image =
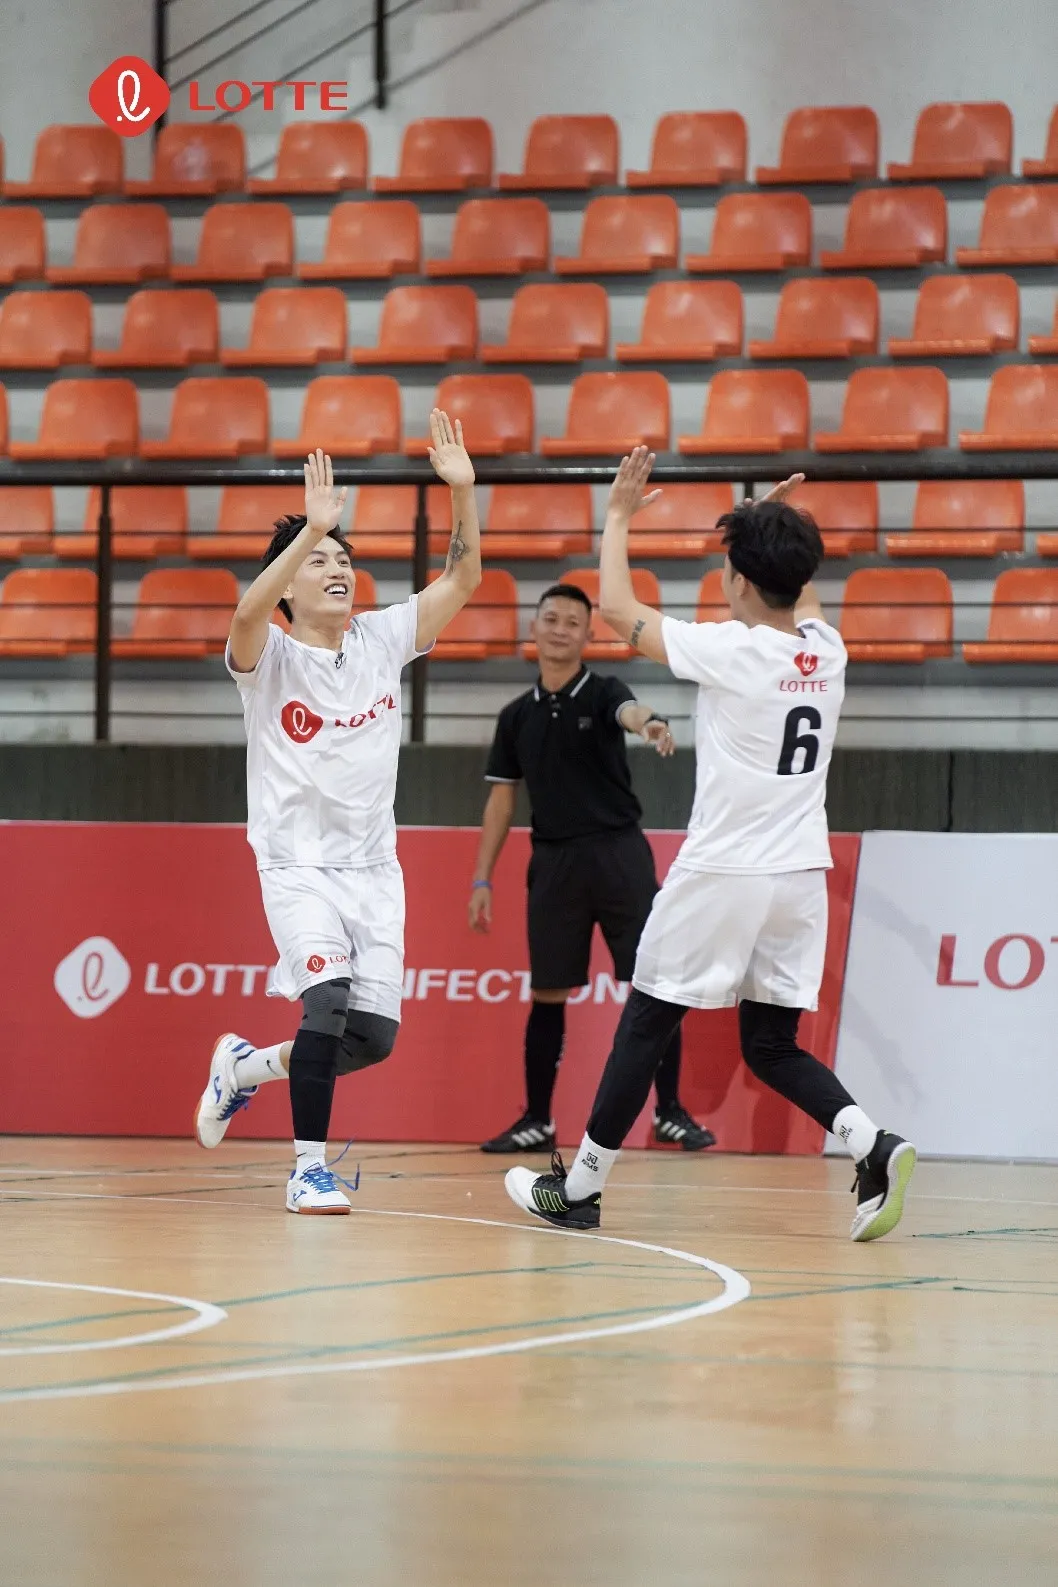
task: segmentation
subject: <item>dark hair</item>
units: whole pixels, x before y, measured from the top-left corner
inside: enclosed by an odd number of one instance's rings
[[[573,584],[560,582],[546,589],[540,597],[536,609],[538,613],[546,601],[556,598],[572,600],[579,602],[585,606],[590,618],[592,611],[592,602],[584,590]]]
[[[274,561],[290,546],[307,523],[307,517],[302,514],[289,514],[275,521],[273,536],[262,558],[262,568],[266,567]],[[353,556],[352,546],[339,529],[335,528],[329,532],[328,538],[335,540],[352,560]],[[289,622],[293,619],[293,613],[288,602],[281,598],[277,605]]]
[[[768,608],[783,610],[794,608],[804,588],[814,576],[824,556],[823,542],[817,525],[810,515],[782,502],[744,502],[718,520],[717,527],[723,530],[723,543],[733,568],[753,584]]]

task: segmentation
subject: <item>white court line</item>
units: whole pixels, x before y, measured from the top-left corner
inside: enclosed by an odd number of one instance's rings
[[[88,1341],[27,1346],[0,1347],[0,1357],[58,1354],[104,1350],[156,1342],[188,1335],[214,1326],[227,1319],[228,1313],[222,1308],[211,1303],[164,1294],[109,1287],[11,1277],[0,1277],[0,1284],[45,1289],[56,1289],[163,1302],[195,1313],[191,1318],[163,1329],[132,1335]]]
[[[305,1363],[271,1367],[236,1368],[155,1380],[117,1380],[86,1385],[6,1391],[0,1394],[0,1404],[46,1400],[75,1399],[215,1386],[232,1383],[355,1372],[377,1372],[399,1368],[475,1360],[652,1331],[691,1321],[726,1309],[746,1299],[752,1290],[748,1280],[736,1270],[692,1253],[629,1239],[565,1231],[487,1219],[366,1208],[354,1209],[361,1217],[374,1215],[448,1222],[514,1230],[522,1234],[545,1235],[574,1240],[588,1240],[641,1250],[683,1261],[714,1273],[725,1286],[721,1294],[697,1305],[605,1327],[525,1338],[491,1345],[342,1362]],[[107,1293],[134,1294],[129,1291],[103,1291]]]

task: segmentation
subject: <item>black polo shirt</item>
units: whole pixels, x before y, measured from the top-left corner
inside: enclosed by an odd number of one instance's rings
[[[524,780],[531,801],[533,841],[558,842],[628,829],[639,822],[643,811],[633,791],[623,729],[617,720],[617,709],[636,698],[630,689],[615,677],[601,677],[585,667],[555,695],[544,690],[538,678],[536,686],[507,705],[500,713],[485,775],[489,782],[515,783]]]

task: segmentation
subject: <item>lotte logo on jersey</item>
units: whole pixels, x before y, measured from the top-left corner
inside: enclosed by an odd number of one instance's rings
[[[281,713],[281,723],[285,732],[295,743],[304,744],[312,740],[323,726],[323,719],[300,701],[287,702]]]
[[[808,678],[814,674],[819,664],[819,659],[817,655],[805,652],[800,652],[794,658],[794,662],[803,677]]]

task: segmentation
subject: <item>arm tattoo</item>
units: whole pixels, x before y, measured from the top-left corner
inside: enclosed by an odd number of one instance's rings
[[[643,631],[645,627],[645,620],[640,619],[636,623],[631,632],[629,641],[633,648],[638,648],[638,643]]]
[[[466,555],[468,548],[462,536],[462,523],[460,519],[457,524],[450,543],[447,563],[450,568],[460,561]]]

